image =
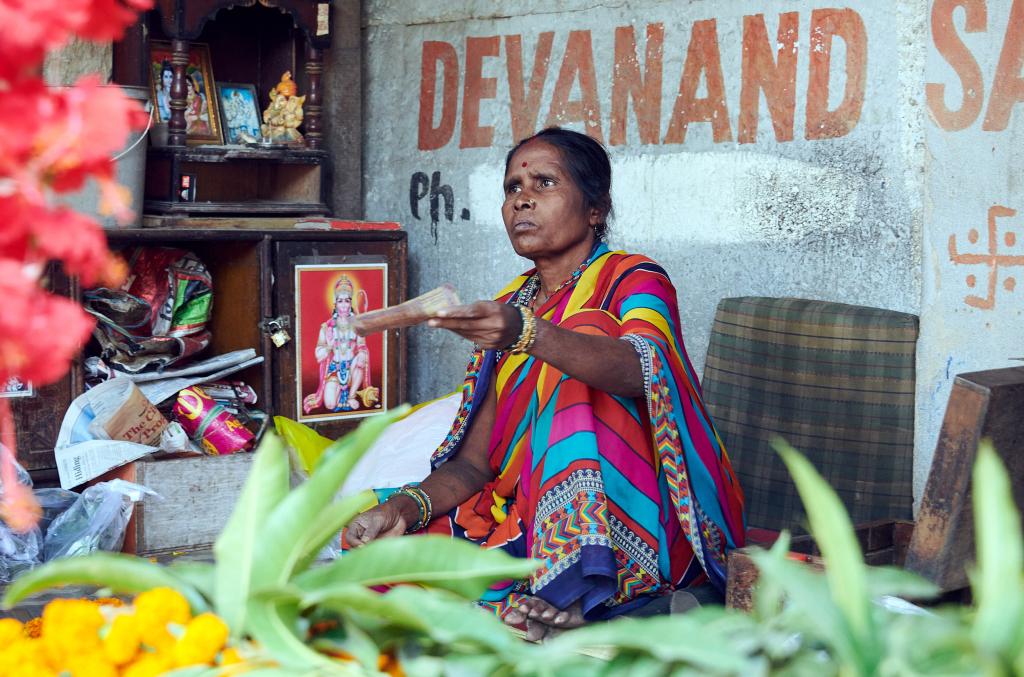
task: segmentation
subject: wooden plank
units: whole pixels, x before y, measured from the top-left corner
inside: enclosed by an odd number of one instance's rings
[[[210,548],[222,530],[235,506],[251,466],[253,453],[239,453],[225,456],[207,456],[160,460],[138,461],[132,464],[136,481],[161,495],[162,501],[149,497],[136,506],[130,531],[131,541],[126,538],[125,551],[145,555],[178,551],[192,551]]]
[[[916,527],[908,549],[906,568],[932,581],[945,592],[968,586],[967,571],[974,560],[974,534],[971,483],[972,468],[979,442],[986,437],[991,440],[1009,472],[1018,509],[1024,504],[1024,422],[1024,366],[957,375],[953,385],[918,515]]]
[[[242,202],[175,202],[155,200],[145,200],[144,209],[148,212],[184,215],[191,214],[203,215],[280,214],[289,214],[297,216],[319,216],[327,214],[329,210],[325,203],[304,203],[267,200],[254,200]]]
[[[907,548],[915,523],[903,520],[880,520],[855,526],[854,531],[863,553],[865,563],[871,566],[900,565],[905,560]],[[729,553],[726,589],[726,606],[748,612],[752,608],[754,591],[759,573],[750,555],[753,548],[740,548]],[[793,538],[790,545],[791,556],[799,559],[806,565],[818,570],[824,568],[820,552],[812,537],[806,535]]]

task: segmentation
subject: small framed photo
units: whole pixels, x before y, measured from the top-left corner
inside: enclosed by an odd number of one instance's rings
[[[219,82],[217,88],[219,103],[222,116],[225,144],[242,144],[241,136],[243,132],[248,135],[259,139],[261,135],[260,128],[260,116],[257,93],[254,85]]]
[[[191,144],[223,144],[223,139],[219,110],[218,98],[215,93],[214,80],[208,45],[192,42],[189,47],[189,55],[185,76],[187,93],[185,114],[187,142]],[[162,41],[150,41],[150,63],[151,93],[160,122],[165,123],[169,121],[171,113],[170,105],[173,76],[171,43]]]
[[[384,332],[362,337],[355,333],[353,321],[357,314],[387,307],[388,263],[360,263],[295,265],[296,354],[296,411],[301,422],[342,420],[381,413],[387,408],[387,345]]]
[[[35,395],[33,384],[12,376],[4,383],[0,381],[0,397],[8,398],[27,397],[31,397]]]

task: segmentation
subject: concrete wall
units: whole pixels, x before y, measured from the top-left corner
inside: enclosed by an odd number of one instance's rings
[[[965,5],[982,14],[965,33],[963,8],[953,12],[953,31],[932,26],[933,0],[820,3],[633,0],[625,3],[539,2],[502,3],[466,0],[441,3],[370,0],[364,3],[364,194],[366,218],[401,220],[410,232],[412,294],[450,280],[466,299],[488,297],[529,264],[513,255],[499,214],[504,153],[514,140],[553,123],[589,132],[607,144],[613,159],[613,246],[649,254],[666,267],[677,285],[687,347],[700,372],[715,306],[722,296],[791,295],[883,307],[922,314],[915,488],[919,494],[928,470],[951,376],[961,370],[1005,365],[1013,350],[1024,354],[1013,326],[1021,307],[1009,281],[1011,215],[997,220],[1000,254],[990,254],[985,221],[992,203],[1024,210],[1024,196],[1013,171],[1024,112],[1012,110],[1022,97],[1020,16],[997,97],[991,90],[1010,10],[1011,0],[938,0],[941,6]],[[450,334],[418,329],[411,334],[412,400],[451,391],[461,376],[469,345]],[[939,85],[953,110],[961,100],[958,72],[968,72],[972,104],[951,123],[929,113]],[[1001,131],[982,129],[992,97]],[[985,106],[975,120],[968,114],[979,97]],[[990,274],[998,277],[995,292],[985,295]],[[949,237],[956,235],[957,257],[950,258]],[[980,293],[987,300],[977,304],[967,295]]]
[[[361,0],[336,0],[332,4],[332,37],[331,48],[325,52],[325,81],[324,112],[326,145],[332,157],[331,199],[332,215],[343,218],[360,218],[363,212],[362,175],[362,79]]]

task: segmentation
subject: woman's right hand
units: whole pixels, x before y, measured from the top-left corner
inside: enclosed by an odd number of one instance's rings
[[[356,516],[348,525],[345,532],[345,539],[348,545],[353,548],[358,547],[376,539],[403,535],[411,523],[403,513],[404,502],[411,503],[413,510],[417,509],[413,500],[404,496],[398,496],[370,509]]]

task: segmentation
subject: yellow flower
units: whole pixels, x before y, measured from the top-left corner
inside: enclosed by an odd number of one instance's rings
[[[99,631],[105,622],[98,606],[86,600],[74,599],[55,599],[47,604],[43,613],[40,637],[45,654],[51,665],[63,666],[67,657],[93,652],[100,647]]]
[[[158,653],[168,654],[172,651],[176,641],[175,637],[168,629],[165,623],[157,621],[147,621],[143,619],[136,619],[136,625],[142,644],[152,649]]]
[[[188,602],[179,592],[170,588],[163,587],[149,590],[138,595],[134,601],[135,614],[141,620],[156,620],[164,624],[169,622],[184,625],[192,618]]]
[[[244,659],[236,648],[232,647],[228,647],[223,650],[220,657],[220,665],[232,665],[244,662]]]
[[[163,654],[149,653],[139,654],[139,658],[131,664],[124,667],[122,673],[122,677],[156,677],[170,671],[173,667],[170,657]]]
[[[11,643],[0,652],[0,677],[56,677],[57,673],[48,666],[44,657],[39,651],[41,647],[41,642],[25,638],[20,638]]]
[[[203,613],[192,620],[186,627],[185,632],[174,647],[175,664],[180,667],[192,665],[212,663],[225,644],[229,634],[229,629],[222,619],[211,613]]]
[[[24,637],[24,628],[21,622],[12,618],[4,618],[0,620],[0,648],[5,648],[17,639]]]
[[[131,661],[137,653],[140,647],[141,638],[134,616],[126,613],[115,617],[106,636],[103,640],[103,648],[104,654],[114,665],[123,665]]]
[[[118,669],[113,663],[109,661],[101,651],[95,651],[69,657],[62,667],[74,677],[118,677]]]

